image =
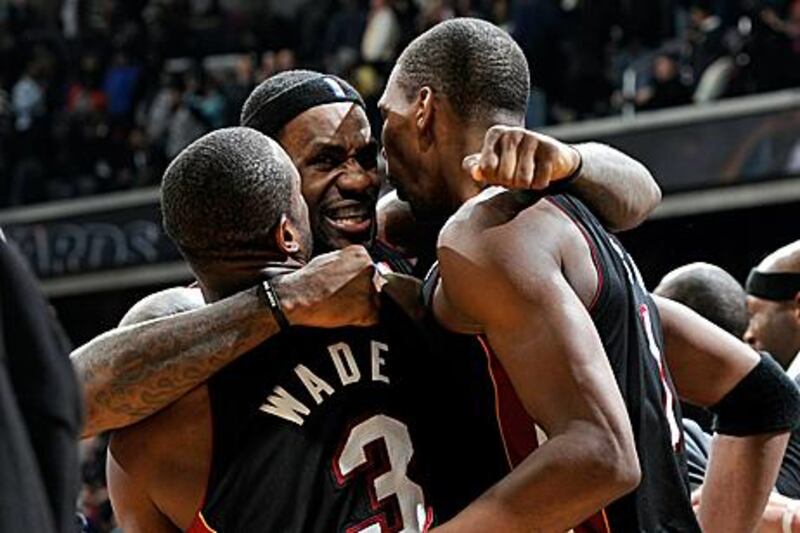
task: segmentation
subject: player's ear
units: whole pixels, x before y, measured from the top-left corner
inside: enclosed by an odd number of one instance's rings
[[[800,292],[799,292],[795,295],[794,302],[794,310],[793,315],[797,323],[800,324]]]
[[[419,91],[415,102],[414,123],[423,148],[425,148],[431,144],[433,136],[433,126],[435,111],[435,102],[433,90],[427,86],[423,86]]]
[[[282,214],[279,221],[275,227],[273,237],[278,249],[287,255],[293,255],[299,252],[301,245],[300,232],[294,225],[286,214]]]

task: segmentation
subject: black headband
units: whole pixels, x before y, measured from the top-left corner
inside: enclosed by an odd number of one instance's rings
[[[800,290],[800,273],[788,273],[784,272],[774,273],[765,273],[752,269],[748,277],[746,284],[746,290],[749,295],[764,299],[775,301],[784,301],[794,299]]]
[[[365,108],[364,101],[355,89],[335,76],[319,75],[320,76],[306,80],[294,85],[263,102],[242,119],[241,125],[255,129],[274,138],[288,122],[310,108],[325,104],[341,102],[351,102]]]

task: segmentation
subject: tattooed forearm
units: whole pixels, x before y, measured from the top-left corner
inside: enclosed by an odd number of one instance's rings
[[[203,383],[224,366],[278,332],[279,328],[253,289],[206,306],[177,304],[161,310],[162,317],[131,325],[126,325],[102,335],[73,352],[72,359],[84,386],[87,415],[84,436],[133,424],[170,404],[192,389]]]
[[[576,146],[583,158],[583,168],[580,176],[572,186],[572,191],[589,204],[609,230],[622,231],[638,226],[657,206],[661,199],[661,192],[653,177],[644,165],[619,151],[606,145],[595,143],[584,143]]]

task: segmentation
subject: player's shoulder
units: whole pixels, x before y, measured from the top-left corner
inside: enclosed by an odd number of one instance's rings
[[[202,293],[198,287],[173,287],[148,295],[136,303],[124,316],[120,325],[129,325],[176,314],[202,307],[205,303]]]
[[[558,209],[543,198],[541,194],[534,191],[511,191],[498,187],[490,187],[466,202],[448,219],[439,235],[438,249],[446,249],[471,256],[503,256],[520,252],[524,243],[526,249],[546,247],[551,239],[551,234],[548,230],[557,222]]]

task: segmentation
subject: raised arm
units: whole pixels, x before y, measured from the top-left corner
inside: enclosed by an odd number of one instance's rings
[[[509,376],[528,413],[541,425],[550,438],[512,472],[440,529],[444,532],[499,531],[566,531],[639,485],[640,472],[632,432],[624,404],[598,334],[585,307],[563,277],[558,261],[545,250],[513,246],[494,228],[485,232],[484,237],[466,245],[464,236],[441,234],[439,254],[442,282],[434,298],[436,317],[451,329],[465,331],[471,326],[484,333]],[[538,256],[533,263],[530,254]]]
[[[209,305],[203,305],[198,292],[191,289],[174,289],[146,298],[130,311],[119,328],[103,334],[75,350],[71,357],[83,386],[87,411],[83,437],[133,424],[170,404],[206,380],[223,367],[279,331],[279,326],[253,288]],[[317,257],[302,269],[274,280],[273,284],[290,324],[322,327],[369,324],[375,319],[371,260],[362,246],[349,248]]]
[[[661,192],[652,175],[644,165],[612,147],[597,143],[569,145],[549,136],[519,128],[495,126],[487,131],[481,153],[465,157],[464,165],[476,180],[509,188],[542,190],[578,173],[576,179],[568,185],[569,190],[586,202],[610,231],[623,231],[640,225],[661,201]]]
[[[775,482],[791,430],[800,418],[800,394],[792,381],[772,362],[764,361],[749,347],[682,305],[672,301],[655,297],[664,329],[666,359],[679,396],[690,403],[710,408],[717,415],[716,426],[698,517],[705,531],[753,531],[758,523]]]
[[[624,231],[635,227],[642,223],[659,204],[661,200],[661,190],[650,172],[643,164],[618,150],[600,143],[585,143],[573,146],[580,152],[583,163],[581,171],[576,179],[570,186],[571,191],[587,203],[610,231]]]

